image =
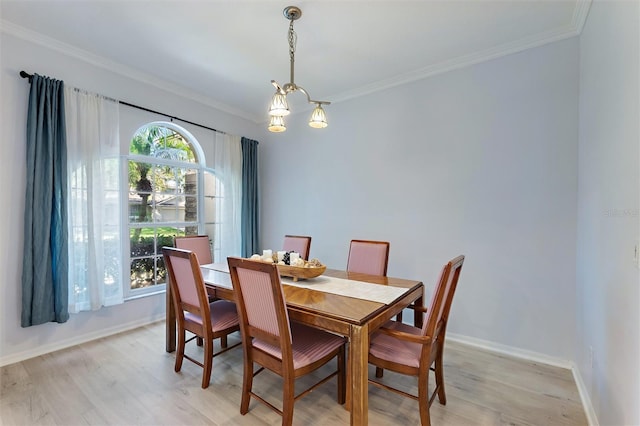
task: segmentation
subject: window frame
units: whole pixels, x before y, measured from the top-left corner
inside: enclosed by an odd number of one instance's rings
[[[205,170],[220,179],[214,170],[206,165],[204,152],[198,140],[186,129],[173,123],[161,121],[153,121],[142,125],[128,138],[127,152],[123,159],[121,166],[122,173],[121,186],[122,190],[121,207],[122,216],[121,245],[123,258],[122,267],[122,275],[123,297],[125,301],[165,292],[166,288],[166,283],[157,284],[137,289],[131,289],[131,264],[132,260],[131,251],[131,230],[137,228],[148,228],[171,227],[179,229],[197,225],[198,233],[202,233],[205,227],[204,194],[204,175]],[[151,221],[134,223],[129,220],[129,196],[130,192],[129,181],[129,161],[135,161],[176,168],[187,168],[195,170],[197,174],[197,222],[154,222],[152,217]],[[189,144],[194,156],[194,162],[187,162],[131,153],[131,142],[136,134],[149,127],[165,127],[178,134]],[[214,223],[222,224],[216,212],[216,219]],[[156,237],[153,241],[157,243]]]

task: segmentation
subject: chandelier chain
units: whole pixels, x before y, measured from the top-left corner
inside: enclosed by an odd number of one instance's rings
[[[294,60],[295,52],[297,41],[297,36],[294,30],[294,21],[293,18],[290,22],[289,30],[288,35],[289,48],[290,58],[292,61]]]

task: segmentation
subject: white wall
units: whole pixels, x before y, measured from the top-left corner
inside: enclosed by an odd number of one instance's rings
[[[578,343],[576,361],[600,425],[640,425],[640,272],[633,262],[634,245],[640,240],[640,105],[639,29],[640,11],[639,2],[595,1],[592,6],[580,39],[580,109],[577,275],[578,307]],[[594,351],[591,362],[590,347]]]
[[[306,126],[308,112],[288,117],[286,133],[263,136],[260,167],[262,179],[262,243],[265,249],[280,247],[284,233],[312,235],[311,254],[334,268],[344,268],[351,238],[378,239],[391,241],[388,275],[423,280],[430,291],[444,262],[461,253],[467,256],[451,315],[450,332],[567,361],[575,357],[575,262],[577,179],[578,83],[578,39],[574,38],[326,107],[330,127],[319,131]],[[301,82],[313,92],[312,83]]]
[[[52,323],[26,328],[20,326],[23,225],[25,178],[25,143],[27,100],[29,88],[28,82],[19,76],[20,69],[64,80],[66,84],[183,118],[234,134],[257,139],[262,130],[252,123],[155,87],[64,54],[59,51],[2,33],[0,37],[1,51],[1,104],[0,123],[1,133],[0,178],[3,183],[3,205],[0,209],[0,233],[2,240],[0,247],[0,269],[2,273],[0,284],[0,366],[9,363],[165,317],[165,293],[131,301],[95,312],[72,315],[70,320],[63,324]],[[149,121],[166,119],[122,105],[121,110],[121,135],[124,151],[128,150],[128,141],[138,128]],[[178,122],[198,139],[207,154],[212,152],[212,132]]]

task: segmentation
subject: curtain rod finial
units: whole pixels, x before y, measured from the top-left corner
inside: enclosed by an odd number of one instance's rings
[[[27,78],[30,82],[33,76],[33,75],[26,72],[22,70],[21,72],[20,70],[20,76],[23,78]]]

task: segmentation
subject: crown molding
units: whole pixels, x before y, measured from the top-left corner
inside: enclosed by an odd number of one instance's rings
[[[585,23],[592,0],[576,0],[571,24],[565,28],[525,38],[488,49],[483,51],[462,56],[390,78],[378,81],[368,85],[326,98],[333,103],[337,103],[420,80],[450,71],[489,61],[495,59],[580,35]]]
[[[573,37],[579,35],[577,29],[572,25],[563,29],[525,38],[482,51],[462,56],[432,65],[407,73],[380,81],[346,92],[327,97],[332,102],[336,103],[413,82],[454,70],[485,62],[502,57]]]
[[[488,49],[483,51],[465,55],[383,80],[351,90],[326,97],[333,103],[338,103],[427,78],[433,76],[495,59],[544,45],[580,35],[585,24],[592,0],[576,0],[574,11],[571,23],[565,28],[525,38]],[[216,101],[184,87],[153,76],[64,43],[0,19],[0,30],[17,37],[52,49],[132,79],[152,85],[158,88],[219,110],[245,119],[257,124],[264,123],[264,117],[258,117]]]
[[[258,118],[253,115],[214,100],[185,87],[159,78],[144,72],[139,71],[128,66],[105,58],[82,49],[70,45],[2,19],[0,19],[0,31],[32,43],[51,49],[109,71],[137,81],[151,85],[157,88],[173,94],[208,106],[229,114],[243,118],[257,124],[261,121],[262,117]]]
[[[576,31],[578,35],[582,32],[593,0],[577,0],[576,5],[572,19],[572,24]]]

